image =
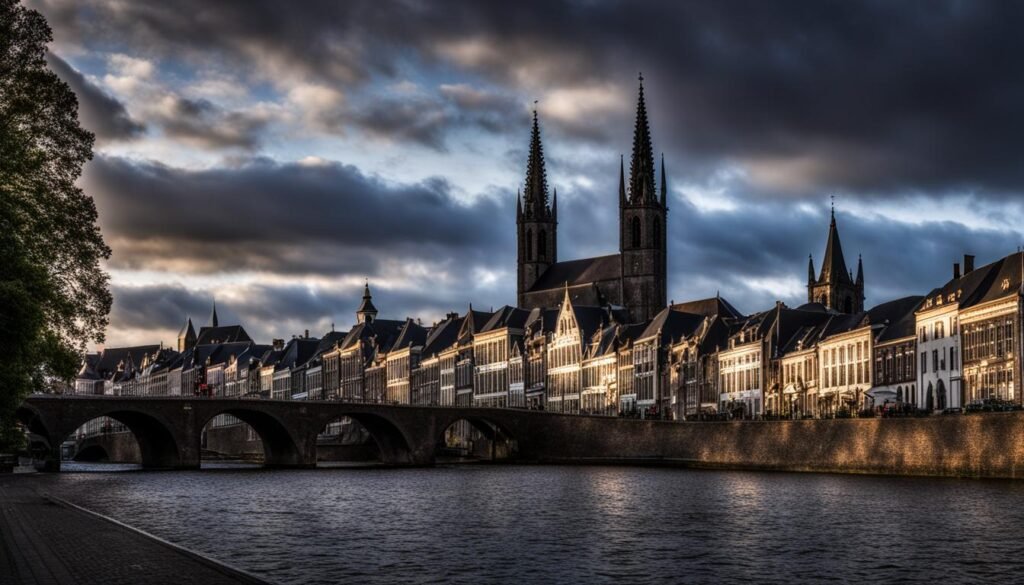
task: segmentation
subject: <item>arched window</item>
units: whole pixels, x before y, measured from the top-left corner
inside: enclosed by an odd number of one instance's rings
[[[653,221],[653,244],[655,247],[659,247],[661,243],[661,227],[659,218],[655,217]]]
[[[542,260],[546,259],[546,231],[542,229],[539,232],[538,246],[538,250],[539,258]]]
[[[528,229],[526,233],[526,261],[533,261],[533,231]]]
[[[639,217],[634,216],[632,220],[632,247],[637,248],[641,247],[641,223]]]

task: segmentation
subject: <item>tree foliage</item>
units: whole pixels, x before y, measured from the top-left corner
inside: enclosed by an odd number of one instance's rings
[[[50,380],[70,381],[88,342],[101,342],[111,304],[108,276],[99,264],[111,254],[98,228],[95,204],[76,184],[85,163],[92,157],[93,135],[78,124],[76,95],[46,66],[45,53],[53,34],[42,15],[11,0],[0,0],[0,255],[0,450],[14,434],[14,411],[27,392],[43,389]]]

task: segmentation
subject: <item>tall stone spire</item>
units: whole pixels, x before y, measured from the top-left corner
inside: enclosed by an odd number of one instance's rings
[[[813,260],[813,256],[809,253],[808,260],[808,286],[812,285],[815,281],[815,274]]]
[[[527,169],[524,198],[525,202],[525,212],[528,217],[545,216],[548,205],[548,190],[538,118],[536,108],[533,112],[533,122]]]
[[[210,319],[210,327],[218,327],[219,325],[218,317],[216,309],[216,303],[215,298],[213,301],[211,314]]]
[[[639,87],[629,185],[629,197],[632,204],[654,202],[656,195],[654,175],[655,171],[650,132],[645,103],[643,83],[642,73],[639,77]]]
[[[833,207],[831,215],[831,219],[825,253],[818,281],[836,284],[852,284],[845,261],[839,236]]]
[[[665,166],[664,155],[662,152],[661,157],[661,181],[660,202],[663,207],[667,207],[667,183]]]
[[[625,206],[626,202],[626,190],[624,172],[624,157],[620,154],[620,173],[619,196],[620,208]]]
[[[862,287],[864,282],[863,265],[862,261],[862,257],[859,253],[858,258],[857,274],[855,282],[857,286]]]

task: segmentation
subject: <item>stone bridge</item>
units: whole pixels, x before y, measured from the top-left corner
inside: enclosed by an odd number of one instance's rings
[[[434,464],[436,451],[446,429],[458,420],[465,420],[489,439],[509,441],[517,455],[529,460],[545,459],[551,447],[565,443],[567,431],[580,422],[581,416],[514,409],[388,405],[381,404],[227,398],[76,396],[32,395],[19,408],[18,417],[49,451],[48,468],[59,468],[59,450],[61,443],[83,424],[98,417],[110,417],[126,425],[137,439],[143,467],[178,469],[200,467],[202,429],[217,415],[230,414],[250,425],[262,439],[266,467],[315,467],[317,458],[317,436],[327,424],[342,417],[350,417],[366,428],[376,443],[384,463],[397,466],[422,466]]]

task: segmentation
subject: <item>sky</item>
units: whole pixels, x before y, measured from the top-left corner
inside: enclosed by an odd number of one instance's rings
[[[107,263],[114,296],[107,346],[173,341],[187,316],[204,325],[215,297],[221,322],[240,322],[258,340],[350,328],[367,278],[382,318],[436,320],[449,311],[502,306],[515,302],[515,192],[523,186],[534,100],[541,124],[549,183],[559,197],[559,260],[618,252],[618,157],[630,155],[639,72],[643,73],[654,151],[666,159],[669,199],[668,297],[678,302],[720,294],[746,313],[806,300],[807,255],[821,265],[832,198],[848,267],[863,256],[868,306],[942,285],[963,253],[977,254],[979,266],[1014,251],[1024,242],[1022,230],[1024,69],[1016,61],[1024,49],[1024,3],[948,1],[694,2],[316,2],[171,0],[157,3],[116,0],[28,0],[54,28],[49,65],[78,95],[80,120],[98,139],[80,182],[97,203],[101,229],[114,254]]]

